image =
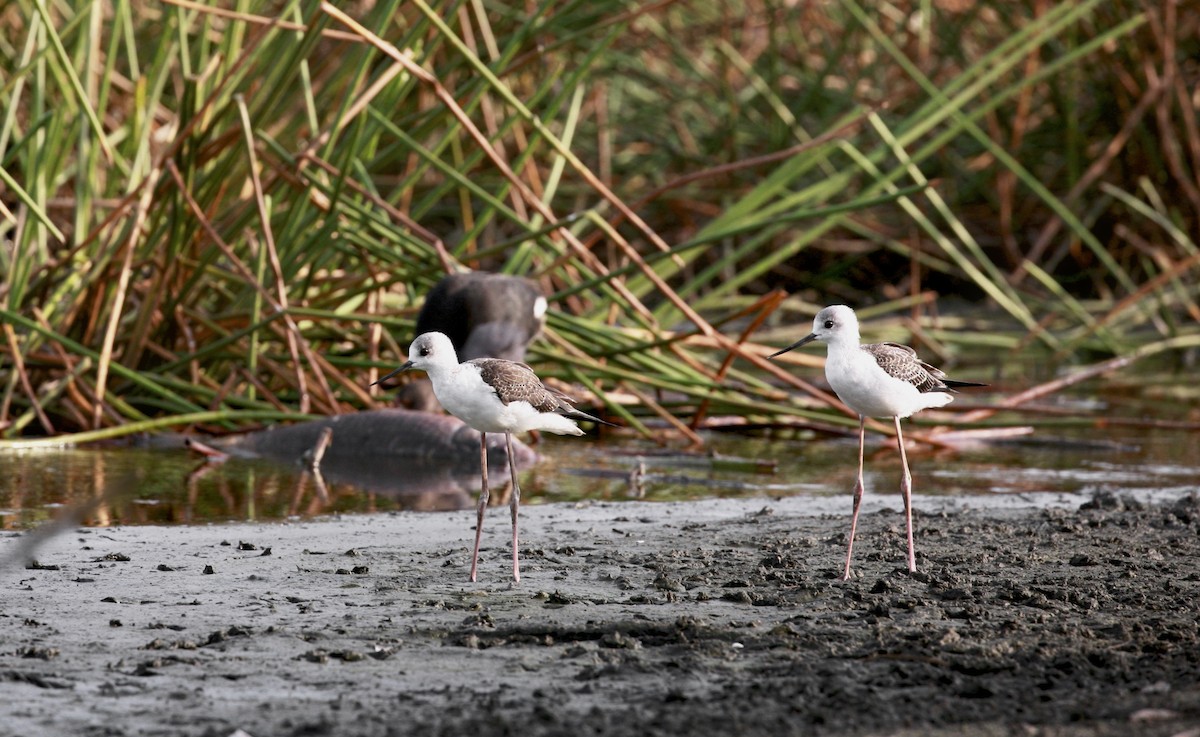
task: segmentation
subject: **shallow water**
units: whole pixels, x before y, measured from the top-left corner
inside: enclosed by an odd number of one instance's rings
[[[75,509],[82,525],[188,525],[235,520],[271,521],[330,514],[370,514],[402,509],[437,510],[470,508],[479,490],[479,473],[448,474],[433,487],[412,486],[401,489],[374,489],[345,481],[319,480],[303,468],[259,459],[233,459],[211,464],[185,451],[119,448],[42,450],[0,454],[0,528],[24,528]],[[739,437],[721,433],[707,438],[716,456],[667,453],[656,445],[639,442],[598,442],[574,438],[546,438],[537,447],[542,460],[522,474],[522,502],[534,503],[643,498],[653,502],[716,497],[774,497],[798,495],[847,495],[851,490],[857,450],[855,439],[772,439]],[[1095,430],[1059,433],[1038,432],[1019,441],[964,450],[917,450],[910,453],[916,495],[1085,495],[1106,490],[1126,493],[1199,487],[1200,439],[1193,431],[1107,431],[1099,442]],[[898,495],[900,464],[893,447],[883,436],[869,437],[866,484],[869,494]],[[505,467],[491,467],[493,493],[506,479]],[[407,467],[395,475],[411,480],[418,469]]]
[[[185,450],[130,448],[80,448],[0,453],[0,528],[23,529],[73,511],[73,522],[95,526],[123,524],[199,524],[235,520],[278,520],[344,513],[381,513],[407,509],[431,511],[469,508],[474,504],[480,483],[471,458],[457,469],[408,461],[393,468],[363,468],[364,477],[330,476],[319,478],[299,466],[260,459],[232,458],[222,463],[211,463]],[[634,499],[673,501],[719,497],[775,497],[795,495],[848,495],[853,483],[857,439],[852,432],[845,437],[750,437],[729,433],[708,433],[708,451],[691,454],[669,450],[645,441],[547,437],[536,447],[542,461],[522,473],[522,498],[525,503]],[[1098,422],[1090,427],[1043,428],[1027,436],[954,450],[910,450],[915,494],[964,495],[1090,495],[1102,490],[1129,493],[1200,490],[1200,433],[1177,429],[1146,429]],[[1150,409],[1143,398],[1100,401],[1078,396],[1060,400],[1097,416],[1188,420],[1188,405],[1162,403]],[[868,434],[867,494],[898,495],[900,461],[889,439]],[[505,500],[506,467],[492,466],[493,502]]]

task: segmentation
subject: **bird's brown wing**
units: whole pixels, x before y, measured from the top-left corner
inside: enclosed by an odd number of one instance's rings
[[[921,392],[950,391],[949,387],[942,381],[946,375],[943,371],[918,359],[915,350],[908,346],[894,343],[862,344],[862,349],[873,357],[883,370],[891,376],[911,384]]]
[[[477,367],[484,382],[492,386],[501,402],[507,405],[515,401],[523,401],[528,403],[540,412],[558,412],[563,406],[562,395],[545,386],[530,367],[523,363],[503,359],[481,358],[466,362]]]

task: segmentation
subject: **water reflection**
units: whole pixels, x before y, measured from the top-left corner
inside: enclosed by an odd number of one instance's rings
[[[80,524],[103,526],[115,524],[184,524],[234,520],[265,520],[333,513],[403,510],[437,511],[469,507],[479,484],[479,434],[449,416],[394,410],[357,413],[237,436],[201,439],[209,457],[188,450],[193,438],[166,435],[145,439],[136,447],[0,452],[0,527],[22,527],[56,517],[66,510],[77,516]],[[508,469],[503,436],[489,435],[488,474],[497,480],[498,500],[504,500]],[[525,468],[536,461],[536,453],[517,442],[518,467]],[[311,461],[319,444],[320,464],[314,471]],[[324,435],[331,439],[328,445],[318,442]]]
[[[65,508],[82,509],[81,524],[197,524],[233,520],[278,520],[328,514],[472,508],[479,488],[477,435],[459,437],[449,454],[418,451],[450,427],[417,425],[420,437],[378,432],[379,425],[368,423],[355,432],[342,425],[316,476],[298,461],[320,427],[264,435],[254,453],[263,454],[268,445],[284,450],[270,458],[235,456],[215,464],[186,451],[176,439],[162,447],[0,452],[0,528],[25,528],[56,517]],[[847,496],[853,483],[857,446],[852,428],[843,439],[812,435],[760,437],[715,433],[706,436],[709,452],[689,455],[640,440],[542,439],[535,464],[532,453],[524,459],[522,485],[526,501],[683,500],[722,496],[769,498],[790,495]],[[917,448],[910,453],[918,494],[973,495],[1018,495],[1035,501],[1040,494],[1073,494],[1084,499],[1101,490],[1129,494],[1197,491],[1196,459],[1200,457],[1200,434],[1179,430],[1149,430],[1139,427],[1076,426],[1040,429],[1030,436],[954,451]],[[869,435],[868,495],[898,495],[899,461],[888,439]],[[494,454],[488,466],[496,484],[509,478],[503,454]],[[227,450],[251,456],[244,442],[225,445]],[[497,492],[492,501],[504,504],[504,494]]]
[[[478,455],[473,456],[474,464],[433,464],[405,459],[382,459],[368,465],[342,459],[325,460],[317,474],[304,468],[265,459],[232,458],[222,464],[199,459],[184,451],[115,448],[59,450],[0,455],[0,528],[23,528],[49,520],[68,510],[79,510],[76,523],[91,526],[126,524],[191,524],[237,520],[275,520],[335,513],[366,513],[402,510],[437,511],[471,507],[479,486]],[[507,462],[489,462],[492,479],[508,479]]]

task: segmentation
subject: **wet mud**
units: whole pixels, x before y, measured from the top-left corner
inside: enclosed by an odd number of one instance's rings
[[[868,499],[860,525],[853,580],[840,581],[849,501],[802,499],[532,506],[523,510],[523,581],[508,583],[507,510],[493,510],[486,526],[479,584],[466,582],[473,513],[400,513],[291,523],[72,530],[36,549],[36,562],[0,570],[0,680],[7,695],[0,734],[153,735],[488,735],[876,735],[1200,735],[1200,499],[1193,495],[1150,503],[1106,494],[1031,506],[958,499],[921,499],[917,508],[918,573],[904,571],[903,519],[889,498]],[[0,538],[0,556],[21,545],[16,533]]]

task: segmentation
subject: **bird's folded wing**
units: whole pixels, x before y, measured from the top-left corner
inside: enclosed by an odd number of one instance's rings
[[[558,396],[544,385],[531,368],[526,364],[502,359],[482,358],[467,362],[478,368],[483,381],[493,388],[501,402],[507,405],[516,401],[525,401],[542,413],[557,411],[562,403]]]
[[[945,391],[949,389],[942,380],[945,376],[944,372],[918,359],[915,350],[908,346],[894,343],[863,344],[860,348],[873,357],[882,369],[892,377],[911,384],[921,392]]]

